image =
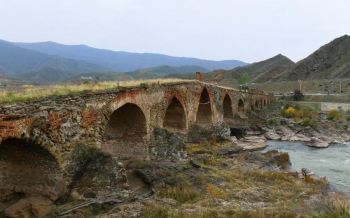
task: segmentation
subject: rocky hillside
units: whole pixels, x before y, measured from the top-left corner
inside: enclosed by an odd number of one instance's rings
[[[348,78],[350,77],[350,36],[344,35],[323,46],[306,58],[298,62],[272,81],[289,81],[304,80],[325,79]]]
[[[235,68],[231,70],[216,70],[212,72],[208,73],[203,76],[204,81],[211,82],[215,82],[224,85],[241,84],[249,82],[265,82],[270,80],[280,74],[289,67],[294,64],[291,60],[284,56],[280,54],[269,59],[244,66]]]

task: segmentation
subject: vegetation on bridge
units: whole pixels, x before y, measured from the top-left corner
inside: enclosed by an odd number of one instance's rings
[[[194,80],[168,79],[155,79],[153,80],[142,80],[124,81],[100,82],[92,83],[86,82],[82,84],[73,84],[55,85],[51,85],[40,87],[28,86],[24,86],[20,89],[14,90],[2,90],[0,93],[0,103],[4,103],[44,98],[44,97],[65,95],[78,93],[99,91],[104,90],[115,89],[119,87],[135,87],[139,86],[143,87],[152,85],[153,84],[169,84],[187,82],[193,82]]]

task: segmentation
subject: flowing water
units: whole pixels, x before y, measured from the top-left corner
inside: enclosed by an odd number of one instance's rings
[[[345,192],[350,194],[350,143],[331,145],[327,148],[313,148],[308,146],[304,143],[300,142],[294,142],[280,141],[268,140],[268,146],[263,151],[263,152],[274,149],[281,151],[288,152],[292,163],[292,169],[300,172],[302,168],[307,168],[315,172],[317,177],[322,177],[326,176],[328,181],[331,183],[331,187],[339,191]]]

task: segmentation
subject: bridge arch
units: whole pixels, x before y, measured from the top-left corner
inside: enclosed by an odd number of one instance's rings
[[[9,199],[13,198],[18,200],[24,197],[27,197],[39,195],[50,198],[56,199],[66,191],[66,185],[63,179],[63,174],[56,158],[51,152],[40,145],[23,139],[13,138],[9,138],[1,142],[0,147],[0,199]]]
[[[172,129],[177,130],[185,130],[186,128],[186,115],[185,108],[182,102],[175,96],[171,98],[171,101],[166,110],[165,115],[163,122],[163,127]]]
[[[145,159],[147,155],[147,149],[145,141],[147,134],[147,122],[144,113],[141,108],[137,105],[133,103],[126,103],[120,107],[113,111],[113,112],[110,116],[105,129],[105,148],[109,151],[116,157],[122,159],[128,159],[132,158],[139,159]]]
[[[259,104],[257,100],[255,102],[255,108],[258,109],[259,109]]]
[[[208,90],[206,87],[204,87],[201,92],[200,98],[199,99],[197,112],[196,119],[197,124],[206,126],[211,125],[213,121],[212,116],[212,102],[209,91]]]
[[[242,99],[240,98],[238,102],[238,112],[240,113],[244,113],[245,109],[244,108],[244,103]]]
[[[232,104],[232,100],[231,96],[227,93],[224,95],[223,106],[223,118],[225,123],[229,122],[233,120],[233,113]]]

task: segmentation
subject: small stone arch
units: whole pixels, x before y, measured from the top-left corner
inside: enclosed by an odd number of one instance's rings
[[[145,159],[147,156],[147,147],[145,142],[147,134],[147,125],[146,118],[142,110],[138,105],[131,103],[127,103],[115,110],[110,116],[105,129],[105,139],[104,148],[112,153],[114,157],[121,159]]]
[[[238,104],[238,112],[240,113],[244,113],[245,109],[244,108],[244,103],[242,99],[239,99]]]
[[[223,114],[224,122],[228,123],[228,122],[232,121],[233,117],[232,102],[231,98],[229,94],[226,94],[223,101]]]
[[[186,116],[185,109],[182,104],[177,97],[174,96],[171,101],[166,110],[166,111],[163,123],[163,127],[178,130],[185,130],[186,128]]]
[[[255,101],[255,108],[258,109],[259,108],[259,104],[258,101]]]
[[[200,96],[198,108],[197,112],[196,119],[197,124],[207,126],[212,124],[212,104],[209,92],[207,89],[208,88],[203,88],[203,89]]]
[[[252,111],[256,110],[254,108],[253,102],[251,105],[251,111]]]
[[[33,142],[22,139],[14,138],[9,138],[1,142],[0,147],[0,193],[2,193],[1,199],[8,198],[6,199],[27,197],[40,195],[54,200],[60,197],[66,190],[66,185],[63,179],[63,174],[60,166],[55,156],[49,151],[40,145]]]

